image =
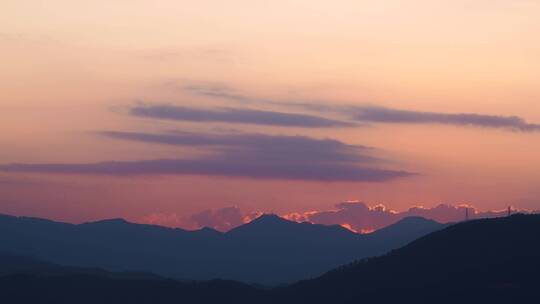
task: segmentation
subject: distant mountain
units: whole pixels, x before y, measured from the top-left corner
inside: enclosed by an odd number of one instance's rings
[[[481,303],[532,303],[538,301],[537,289],[540,284],[540,215],[516,215],[504,218],[471,221],[454,225],[421,238],[402,248],[380,257],[366,259],[330,272],[317,279],[304,281],[275,291],[274,301],[297,303]]]
[[[367,235],[356,234],[339,226],[328,226],[291,222],[274,215],[264,215],[249,223],[225,233],[206,228],[194,231],[130,223],[120,218],[76,225],[56,222],[42,219],[0,215],[0,239],[0,250],[37,258],[57,264],[84,267],[96,267],[117,272],[149,272],[184,280],[199,280],[222,279],[264,284],[280,284],[317,276],[333,268],[362,258],[384,254],[430,232],[441,229],[444,225],[420,218],[405,219],[386,229]]]
[[[367,235],[367,236],[375,238],[388,239],[386,238],[402,239],[409,235],[413,234],[424,235],[428,234],[441,228],[441,224],[433,220],[429,220],[424,218],[414,216],[416,217],[408,217],[401,220],[395,224],[385,227]]]

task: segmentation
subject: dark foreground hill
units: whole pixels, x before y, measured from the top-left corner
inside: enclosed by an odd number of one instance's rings
[[[376,256],[400,247],[421,236],[444,227],[438,223],[420,218],[409,218],[372,234],[364,235],[356,234],[339,226],[329,226],[290,222],[274,215],[265,215],[249,223],[225,233],[209,229],[194,231],[130,223],[120,219],[116,219],[76,225],[34,218],[6,216],[0,215],[0,250],[33,257],[58,264],[82,267],[96,267],[117,272],[149,272],[182,280],[200,280],[223,279],[263,284],[281,284],[318,276],[331,269],[364,257]]]
[[[89,268],[67,267],[41,261],[33,258],[4,253],[0,253],[0,303],[21,304],[66,304],[71,303],[84,304],[153,303],[191,303],[195,304],[218,303],[252,303],[261,297],[266,291],[237,282],[218,280],[203,282],[180,282],[145,273],[114,273],[95,268]]]
[[[196,303],[265,303],[393,303],[537,303],[539,298],[538,289],[540,285],[540,215],[517,215],[506,218],[474,221],[458,224],[428,235],[402,248],[380,257],[366,259],[330,272],[319,278],[300,282],[289,286],[267,290],[229,281],[216,281],[201,283],[184,283],[155,277],[122,278],[93,274],[74,273],[49,275],[32,274],[27,267],[24,275],[10,274],[0,276],[0,297],[8,303]]]
[[[17,275],[28,275],[44,277],[58,276],[75,275],[95,276],[100,277],[115,279],[143,280],[148,279],[148,280],[165,279],[155,274],[138,272],[112,272],[97,268],[88,268],[68,266],[64,266],[39,260],[32,257],[24,256],[6,252],[0,252],[0,276]]]
[[[540,299],[538,288],[540,284],[540,215],[516,215],[506,218],[479,220],[458,224],[428,235],[402,248],[380,257],[367,259],[328,273],[317,279],[305,281],[276,291],[275,299],[286,299],[291,302],[314,303],[537,303]]]

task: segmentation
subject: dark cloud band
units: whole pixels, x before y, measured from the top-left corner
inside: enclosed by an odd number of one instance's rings
[[[379,107],[353,107],[353,118],[358,121],[364,122],[379,123],[419,124],[444,124],[464,126],[472,126],[490,128],[500,128],[509,129],[517,131],[528,132],[540,131],[540,124],[532,124],[517,116],[500,116],[469,113],[460,113],[454,114],[431,112],[401,110]]]
[[[168,105],[149,105],[147,106],[137,106],[130,109],[130,114],[135,116],[158,119],[163,119],[179,121],[237,123],[263,125],[291,127],[319,128],[338,127],[351,127],[356,124],[305,114],[278,112],[249,109],[227,108],[215,109],[206,109],[174,106]]]
[[[255,134],[213,134],[181,132],[158,134],[127,132],[100,132],[110,138],[160,144],[194,146],[214,151],[211,155],[195,159],[166,159],[131,161],[119,161],[83,164],[13,164],[0,166],[0,171],[19,172],[31,172],[77,174],[137,175],[152,174],[184,174],[207,175],[254,178],[259,179],[274,179],[320,181],[377,182],[382,182],[415,175],[409,172],[383,169],[372,166],[381,161],[369,154],[373,149],[361,146],[348,145],[339,141],[330,139],[318,139],[302,136],[287,136]]]
[[[49,173],[64,174],[137,175],[170,174],[206,175],[253,178],[260,179],[276,179],[339,182],[382,182],[413,175],[409,172],[357,167],[340,164],[311,164],[303,163],[295,164],[255,162],[251,161],[231,161],[221,158],[212,159],[192,160],[168,159],[133,161],[124,161],[78,164],[13,164],[0,166],[0,171],[15,172]]]
[[[230,88],[222,87],[198,85],[199,86],[186,86],[184,89],[194,94],[203,96],[254,104],[265,104],[290,108],[298,108],[311,111],[325,113],[336,113],[352,119],[356,121],[361,125],[365,123],[408,124],[443,124],[459,126],[468,126],[488,128],[494,128],[510,130],[521,132],[540,132],[540,124],[529,123],[523,118],[516,116],[508,116],[492,115],[473,113],[454,113],[432,112],[399,109],[375,106],[369,106],[339,105],[334,102],[325,104],[302,101],[284,101],[255,98],[240,94]]]
[[[238,133],[239,134],[217,134],[182,132],[175,132],[155,134],[150,133],[128,132],[106,131],[99,134],[115,139],[161,144],[185,146],[196,146],[211,147],[213,151],[217,151],[227,155],[228,159],[241,158],[245,160],[250,159],[262,161],[275,161],[296,163],[309,161],[317,163],[324,162],[375,162],[377,158],[367,154],[372,148],[356,145],[349,145],[333,139],[318,139],[305,136],[293,136]]]

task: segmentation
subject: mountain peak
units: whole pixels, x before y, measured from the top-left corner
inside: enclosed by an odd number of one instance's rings
[[[194,232],[209,235],[218,235],[223,233],[213,228],[209,227],[204,227],[198,230],[192,231]]]
[[[248,223],[235,228],[229,231],[228,234],[233,234],[249,232],[251,234],[274,234],[278,231],[288,230],[293,227],[300,224],[287,220],[275,214],[264,214]]]
[[[289,221],[277,215],[272,213],[267,213],[269,214],[264,214],[253,220],[252,223],[258,222],[263,223],[276,223],[289,222]]]
[[[122,218],[114,218],[110,219],[100,220],[98,221],[86,223],[87,224],[129,224],[129,222]]]

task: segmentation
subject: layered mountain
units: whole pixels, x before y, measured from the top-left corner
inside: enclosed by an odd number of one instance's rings
[[[265,289],[228,281],[217,280],[205,282],[183,282],[157,277],[127,277],[100,270],[60,266],[21,256],[0,254],[0,288],[1,299],[11,303],[153,303],[193,303],[197,304],[224,303],[313,303],[384,303],[536,303],[538,299],[537,287],[540,283],[540,215],[515,215],[511,217],[467,222],[454,225],[427,235],[401,248],[379,257],[364,259],[331,271],[318,278],[272,289]],[[262,221],[270,221],[282,233],[280,219],[263,217]],[[248,239],[252,237],[250,230],[245,227],[235,232]],[[399,233],[399,230],[390,229],[383,233]],[[259,221],[252,225],[262,225]]]
[[[457,224],[430,234],[415,241],[404,247],[379,257],[366,259],[332,271],[317,279],[304,281],[275,291],[274,301],[297,303],[384,303],[532,303],[538,301],[537,287],[540,286],[540,215],[516,215],[504,218],[479,220]]]
[[[222,279],[264,284],[280,284],[317,276],[335,267],[363,258],[383,254],[444,226],[438,223],[420,218],[405,219],[376,233],[363,235],[354,233],[339,226],[328,226],[291,222],[274,215],[266,215],[226,233],[222,233],[208,228],[194,231],[130,223],[120,218],[76,225],[34,218],[1,215],[0,220],[0,250],[40,259],[57,264],[82,267],[96,267],[118,272],[148,272],[183,280],[201,280]]]

